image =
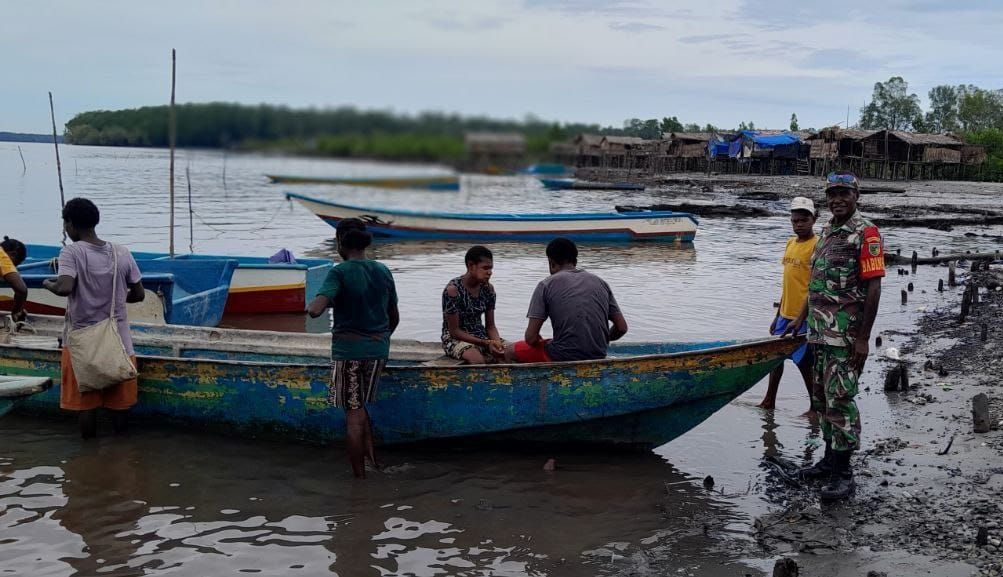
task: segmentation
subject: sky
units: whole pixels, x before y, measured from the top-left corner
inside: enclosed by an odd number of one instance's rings
[[[434,0],[418,2],[315,0],[175,0],[171,2],[46,0],[5,2],[0,20],[0,131],[43,133],[51,131],[46,92],[53,91],[59,129],[77,112],[166,104],[170,96],[170,50],[178,49],[177,100],[183,102],[219,101],[317,107],[351,106],[411,113],[430,110],[519,119],[531,114],[543,119],[620,126],[625,119],[676,116],[682,121],[730,127],[753,120],[757,127],[785,128],[795,112],[802,127],[821,127],[856,119],[876,83],[899,74],[922,99],[935,84],[968,84],[1003,89],[1003,33],[1003,1],[812,0]]]

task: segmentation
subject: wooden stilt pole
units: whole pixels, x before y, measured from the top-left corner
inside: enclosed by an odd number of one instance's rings
[[[169,255],[172,260],[175,255],[175,246],[174,242],[175,224],[174,182],[175,160],[176,125],[175,110],[176,55],[176,50],[172,48],[171,95],[169,111],[169,144],[170,148],[169,183],[170,210],[169,231]]]
[[[53,99],[51,91],[48,93],[50,104],[50,113],[52,121],[53,135],[53,142],[55,149],[56,163],[61,203],[61,207],[65,207],[65,197],[61,174],[61,165],[58,147],[58,140],[55,121]],[[64,229],[62,232],[62,243],[65,247],[67,237]]]

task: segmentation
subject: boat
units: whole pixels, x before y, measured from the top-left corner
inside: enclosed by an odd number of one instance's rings
[[[391,343],[391,356],[370,409],[376,440],[382,444],[401,444],[452,439],[525,441],[585,445],[626,445],[648,447],[662,444],[685,432],[754,385],[801,344],[803,339],[767,339],[689,343],[612,343],[609,357],[603,360],[515,365],[459,365],[442,358],[441,344],[399,340]],[[322,443],[344,440],[344,412],[328,405],[330,335],[303,334],[132,324],[132,337],[138,355],[139,399],[133,410],[138,421],[171,423],[190,429],[217,431],[232,435]],[[0,373],[60,379],[60,351],[0,343]],[[18,410],[29,414],[54,415],[59,412],[59,386],[24,400]],[[29,321],[39,335],[59,335],[63,323],[60,318],[31,315]]]
[[[304,311],[310,298],[318,292],[332,266],[331,260],[312,258],[298,258],[291,262],[270,262],[268,257],[228,256],[193,254],[175,255],[173,261],[234,260],[238,263],[232,278],[224,312],[230,314],[300,313]],[[50,260],[57,257],[61,248],[57,246],[32,244],[27,246],[28,259],[26,263]],[[152,252],[133,252],[133,258],[151,260],[172,260],[168,254]]]
[[[556,163],[539,163],[528,166],[520,172],[529,175],[539,175],[562,176],[570,174],[574,172],[574,169],[565,165]]]
[[[547,188],[553,190],[609,190],[632,191],[641,191],[645,190],[645,185],[621,182],[601,182],[580,180],[573,178],[540,178],[539,181]]]
[[[21,402],[28,397],[42,392],[53,385],[50,377],[36,377],[14,376],[0,374],[0,417],[11,411]]]
[[[545,241],[561,236],[582,241],[630,241],[639,240],[692,242],[695,236],[698,222],[691,214],[667,211],[626,213],[606,212],[602,213],[496,214],[444,213],[371,208],[343,204],[288,192],[286,198],[296,200],[331,226],[346,218],[359,218],[367,223],[367,227],[376,237],[406,239],[455,239]]]
[[[285,184],[328,184],[379,188],[402,189],[419,189],[437,191],[455,191],[460,189],[459,176],[424,176],[402,177],[362,178],[320,177],[280,175],[265,174],[272,183]]]
[[[137,259],[146,296],[143,302],[127,305],[130,319],[146,322],[215,327],[221,322],[228,296],[230,284],[237,265],[237,260],[157,260]],[[29,290],[27,309],[35,313],[57,315],[65,315],[66,299],[52,293],[43,287],[43,281],[56,275],[51,261],[36,261],[21,265],[17,268]],[[12,299],[12,291],[0,282],[0,310],[9,310]]]

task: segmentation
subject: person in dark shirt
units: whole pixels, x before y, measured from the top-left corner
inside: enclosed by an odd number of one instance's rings
[[[606,357],[608,343],[623,337],[629,328],[608,284],[597,276],[577,267],[578,248],[568,238],[557,238],[549,243],[546,250],[551,275],[539,283],[532,296],[527,316],[529,320],[524,339],[507,348],[507,360],[520,363],[572,361],[601,359]],[[539,332],[547,318],[552,323],[553,339],[543,339]]]
[[[365,478],[365,456],[369,457],[374,467],[378,467],[375,456],[371,421],[365,405],[374,399],[381,373],[389,357],[390,337],[399,323],[398,299],[393,277],[388,268],[380,262],[366,258],[365,250],[373,239],[360,219],[350,218],[338,222],[336,236],[338,253],[344,260],[329,271],[327,278],[308,308],[311,317],[319,317],[329,307],[333,309],[332,342],[332,376],[328,394],[328,402],[345,410],[347,428],[346,443],[353,472],[357,478]]]
[[[472,364],[486,364],[504,356],[504,347],[495,324],[494,314],[497,295],[490,281],[493,269],[493,256],[490,250],[478,244],[470,248],[465,255],[466,273],[449,281],[442,294],[443,323],[441,339],[445,353],[452,358]]]

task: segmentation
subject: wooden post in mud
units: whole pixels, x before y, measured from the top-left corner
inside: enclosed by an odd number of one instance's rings
[[[175,147],[176,139],[175,96],[176,66],[176,54],[175,49],[172,49],[171,92],[169,111],[169,144],[170,148],[169,177],[170,216],[169,221],[169,255],[172,260],[175,255],[174,232],[175,234],[174,193]]]
[[[944,283],[943,279],[939,279],[938,284],[938,292],[943,292],[944,290]]]
[[[948,278],[948,283],[949,287],[956,287],[956,261],[950,261],[948,265],[949,269]]]
[[[58,140],[54,115],[54,109],[52,93],[48,92],[50,104],[50,113],[52,122],[53,134],[53,142],[55,149],[57,172],[60,193],[61,207],[65,207],[65,197],[61,174],[61,165],[58,147]],[[67,240],[65,229],[62,232],[62,244],[65,245]]]
[[[901,291],[901,301],[902,305],[906,305],[908,301],[908,292],[904,289],[902,290]]]
[[[972,411],[974,432],[979,433],[986,433],[990,431],[991,425],[989,411],[989,399],[985,393],[979,393],[972,398]]]
[[[916,272],[918,264],[918,255],[917,251],[914,250],[912,254],[911,260],[911,264],[912,272]]]

